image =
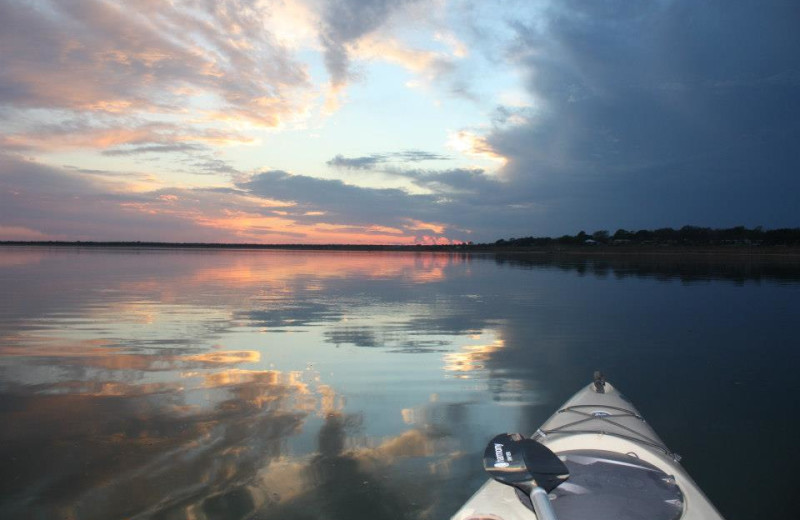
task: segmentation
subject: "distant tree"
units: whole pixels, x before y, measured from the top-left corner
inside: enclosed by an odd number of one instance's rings
[[[591,236],[582,230],[576,236],[564,235],[557,238],[528,236],[520,238],[500,239],[493,244],[498,247],[539,247],[555,243],[563,245],[584,245],[590,238],[599,243],[623,241],[646,245],[650,244],[724,245],[800,246],[800,228],[786,228],[766,230],[761,226],[752,229],[742,226],[720,229],[687,225],[677,230],[669,227],[650,230],[629,231],[624,229],[618,229],[611,237],[606,229],[595,231]]]
[[[678,234],[673,228],[668,227],[666,228],[660,228],[655,230],[653,234],[657,242],[661,244],[665,244],[675,242],[677,242]]]
[[[654,241],[654,233],[649,230],[638,230],[635,234],[635,240],[640,243],[648,243]]]
[[[609,240],[609,232],[606,230],[599,230],[592,233],[592,239],[599,243],[607,243]]]
[[[791,229],[787,228],[781,228],[779,229],[769,230],[764,233],[764,244],[788,246],[789,245],[800,245],[800,228],[795,228]]]
[[[710,243],[713,239],[713,231],[709,228],[702,228],[700,227],[687,225],[681,228],[678,232],[678,240],[682,243],[691,244]]]
[[[745,226],[737,226],[732,228],[725,230],[726,238],[729,242],[739,243],[745,241],[747,238],[747,234]]]
[[[634,236],[634,233],[620,228],[615,232],[613,236],[612,235],[613,240],[633,240]]]

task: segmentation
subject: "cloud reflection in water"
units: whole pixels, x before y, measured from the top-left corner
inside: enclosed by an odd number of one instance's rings
[[[3,516],[90,519],[115,517],[138,518],[287,518],[439,518],[447,508],[439,500],[452,483],[452,468],[461,464],[469,417],[462,402],[475,399],[453,387],[442,401],[437,394],[448,356],[479,351],[477,344],[500,344],[479,320],[467,318],[468,310],[452,306],[437,287],[464,258],[444,255],[325,255],[285,253],[261,254],[82,251],[37,253],[34,264],[4,252],[2,284],[21,298],[0,319],[0,448]],[[413,374],[418,387],[403,385],[404,373]],[[382,358],[363,357],[363,346]],[[394,373],[374,371],[372,367],[393,367]]]
[[[795,440],[785,436],[785,404],[774,396],[789,395],[796,378],[789,362],[793,353],[797,292],[795,259],[767,262],[669,258],[597,258],[359,253],[57,249],[0,249],[0,335],[0,517],[209,519],[214,518],[447,518],[485,479],[478,460],[486,441],[499,431],[531,432],[599,366],[615,376],[647,414],[702,471],[697,476],[726,512],[749,512],[744,485],[725,481],[724,445],[742,444],[753,431],[741,428],[738,414],[713,416],[714,432],[729,440],[710,444],[693,425],[708,424],[710,409],[756,411],[775,439],[773,453],[787,453]],[[747,464],[781,475],[774,457],[742,453]],[[674,423],[675,402],[688,420]]]

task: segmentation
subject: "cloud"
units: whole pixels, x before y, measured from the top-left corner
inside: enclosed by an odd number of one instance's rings
[[[186,143],[178,143],[176,144],[156,144],[140,146],[136,146],[128,148],[116,148],[102,151],[101,154],[109,156],[134,155],[149,153],[162,153],[185,152],[205,150],[206,148],[198,144]]]
[[[447,160],[451,158],[444,155],[418,150],[405,150],[407,151],[397,152],[391,155],[402,161],[416,162],[434,160]]]
[[[374,154],[367,156],[348,158],[338,154],[332,159],[326,162],[327,165],[342,169],[361,170],[372,169],[379,165],[395,161],[400,162],[416,162],[438,160],[448,160],[450,157],[439,154],[417,150],[407,150],[405,151],[381,154]]]
[[[46,2],[41,6],[11,2],[3,2],[0,43],[4,48],[0,92],[16,105],[112,112],[132,107],[175,109],[181,97],[201,91],[217,94],[232,108],[248,108],[253,119],[270,120],[278,106],[265,106],[257,101],[267,98],[282,97],[285,87],[305,85],[308,75],[263,29],[263,12],[251,4],[237,1],[160,4],[156,10],[143,1],[118,3],[90,0],[83,2]]]
[[[429,193],[413,194],[400,189],[383,189],[354,186],[338,180],[328,180],[276,170],[261,172],[236,185],[254,197],[290,202],[291,206],[284,208],[286,216],[299,224],[338,227],[342,231],[370,230],[377,233],[382,232],[396,239],[387,241],[397,243],[402,241],[401,237],[411,235],[418,241],[435,242],[444,237],[457,240],[497,240],[497,230],[528,230],[530,216],[541,214],[543,208],[525,199],[521,199],[516,191],[518,187],[490,176],[480,169],[423,170],[399,169],[389,171],[396,175],[405,177]]]
[[[220,146],[253,141],[242,134],[242,127],[276,127],[306,116],[315,96],[306,67],[265,28],[271,11],[269,5],[236,0],[158,3],[147,0],[60,2],[24,3],[0,0],[0,106],[5,130],[0,145],[7,149],[29,149],[100,148],[107,156],[178,151],[206,145]],[[238,130],[228,128],[235,122]]]
[[[584,228],[640,228],[697,224],[721,227],[736,225],[795,226],[800,153],[794,143],[799,132],[800,36],[792,24],[797,12],[793,5],[767,0],[756,7],[736,0],[728,10],[714,4],[675,0],[645,3],[542,0],[534,3],[460,3],[372,0],[323,0],[276,6],[269,2],[190,0],[165,4],[151,1],[19,2],[0,0],[0,149],[37,156],[39,161],[24,161],[14,154],[0,157],[4,227],[8,235],[139,238],[145,223],[160,236],[263,241],[392,241],[442,237],[487,241],[506,236],[572,233]],[[222,153],[220,147],[268,142],[272,130],[321,114],[326,87],[334,103],[358,74],[358,64],[403,66],[392,81],[413,73],[415,82],[437,81],[440,94],[472,96],[479,104],[452,119],[442,111],[435,124],[447,121],[451,148],[466,162],[432,164],[452,157],[420,150],[373,153],[363,149],[330,158],[327,173],[376,171],[371,183],[388,177],[412,191],[366,188],[318,178],[306,167],[295,175],[278,170],[266,160],[289,170],[294,159],[254,146],[244,154]],[[167,188],[171,175],[189,177],[191,182],[210,184],[217,178],[226,192]],[[321,53],[330,80],[327,85],[313,85],[314,53]],[[114,165],[134,161],[147,165],[143,172],[114,172]],[[368,104],[386,83],[383,77],[366,87]],[[76,169],[49,167],[46,158],[60,154],[56,164],[73,163]],[[286,28],[286,20],[299,24],[298,35]],[[484,99],[474,93],[481,86],[492,92]],[[88,163],[84,150],[99,152]]]
[[[339,168],[346,169],[362,170],[367,169],[372,169],[378,164],[385,162],[385,156],[379,155],[374,155],[362,157],[348,158],[341,155],[336,155],[334,158],[326,162],[327,165]]]
[[[205,126],[148,120],[136,117],[110,117],[106,116],[66,115],[61,120],[55,115],[56,122],[31,122],[18,132],[8,132],[0,136],[0,147],[9,150],[45,152],[76,149],[98,149],[107,156],[122,155],[132,155],[142,152],[175,152],[182,148],[187,151],[191,148],[198,150],[212,146],[221,146],[229,144],[251,144],[254,139],[234,130],[209,127]],[[26,119],[24,115],[18,114],[19,118]]]
[[[203,224],[201,218],[237,208],[259,207],[238,195],[205,190],[167,189],[148,191],[135,191],[132,182],[97,172],[86,173],[73,169],[61,169],[11,155],[0,154],[0,220],[3,224],[1,239],[12,239],[20,234],[19,228],[27,229],[32,239],[83,240],[143,240],[188,242],[225,241],[236,241],[236,235]]]
[[[475,205],[491,205],[501,202],[502,198],[507,196],[505,183],[488,175],[484,170],[475,168],[471,169],[456,168],[445,170],[402,169],[392,169],[388,171],[396,175],[409,178],[416,185],[440,196],[456,197],[463,202]]]
[[[520,200],[547,206],[548,222],[541,221],[541,229],[567,232],[584,227],[647,227],[702,222],[708,225],[764,224],[787,225],[796,222],[796,210],[789,194],[798,191],[800,155],[790,143],[800,130],[796,78],[800,35],[790,27],[797,9],[782,2],[715,4],[678,0],[646,3],[577,1],[553,3],[535,18],[521,17],[511,24],[517,36],[506,55],[525,74],[527,90],[537,110],[515,124],[498,125],[484,137],[489,149],[509,161],[500,173],[511,182]]]
[[[351,54],[359,59],[372,60],[380,60],[399,65],[419,75],[425,80],[429,82],[454,76],[456,71],[456,56],[449,53],[411,47],[400,40],[383,34],[371,34],[360,39],[357,45],[354,45]],[[452,86],[451,91],[457,88]],[[465,84],[462,88],[467,89]]]
[[[334,181],[276,171],[263,172],[238,182],[235,187],[138,189],[124,180],[102,172],[85,173],[73,168],[57,168],[11,155],[0,155],[0,220],[3,224],[1,239],[18,239],[22,236],[38,239],[120,241],[325,243],[412,243],[416,241],[460,239],[464,231],[447,223],[450,204],[432,196],[410,195],[401,190],[361,188]],[[225,163],[211,163],[208,168],[225,168]]]
[[[227,162],[220,159],[210,157],[206,157],[198,160],[192,160],[190,163],[192,173],[212,175],[217,174],[228,174],[234,176],[240,175],[240,171],[233,167]]]
[[[323,57],[330,79],[328,96],[330,107],[337,108],[348,82],[363,79],[358,63],[376,61],[395,64],[414,74],[416,78],[405,85],[410,87],[438,83],[444,86],[448,94],[479,102],[479,97],[473,90],[474,70],[466,68],[460,69],[459,62],[469,56],[468,46],[443,26],[448,15],[443,3],[428,3],[411,0],[388,2],[384,0],[330,0],[322,11],[320,39],[323,49]],[[413,25],[418,34],[414,37],[405,29]]]
[[[351,81],[359,77],[353,66],[353,60],[378,60],[396,64],[419,75],[427,82],[446,80],[451,80],[449,92],[466,97],[474,97],[466,77],[458,78],[456,61],[467,56],[469,52],[465,44],[449,31],[436,30],[439,23],[431,19],[438,6],[416,0],[328,0],[321,11],[321,28],[319,37],[323,50],[324,62],[330,78],[330,103],[334,106],[345,86]],[[397,33],[402,35],[404,25],[427,26],[432,30],[431,41],[444,42],[446,51],[436,51],[409,44],[407,36],[402,38],[394,34],[396,27],[400,28]]]
[[[415,0],[330,0],[325,5],[322,18],[323,22],[323,28],[320,35],[321,42],[324,48],[324,61],[331,78],[331,84],[335,86],[343,85],[351,78],[350,59],[347,46],[374,31],[386,22],[392,13]]]
[[[27,228],[23,226],[10,226],[0,225],[0,236],[2,236],[3,240],[18,241],[29,241],[46,240],[50,238],[49,236],[41,232]]]
[[[184,150],[205,145],[218,146],[254,142],[247,134],[254,127],[277,127],[309,117],[322,92],[313,86],[307,65],[295,56],[297,44],[279,23],[283,19],[302,26],[304,32],[317,29],[332,79],[328,95],[329,109],[338,104],[350,71],[350,58],[390,60],[419,73],[444,73],[449,66],[444,55],[425,50],[413,50],[389,36],[375,34],[393,16],[415,2],[358,1],[340,0],[291,7],[237,0],[189,2],[179,1],[154,8],[147,0],[66,2],[44,1],[36,5],[0,0],[0,45],[5,50],[0,58],[0,118],[6,126],[0,144],[4,149],[49,151],[74,148],[100,149],[107,156],[126,156]]]
[[[453,170],[439,172],[408,170],[398,173],[431,190],[429,194],[412,194],[400,189],[383,189],[354,186],[338,180],[327,180],[275,170],[255,174],[250,180],[238,183],[238,187],[257,197],[292,202],[292,206],[286,208],[287,216],[299,223],[340,226],[345,230],[354,232],[360,229],[395,236],[394,243],[402,242],[403,237],[412,236],[419,242],[437,242],[443,239],[456,240],[472,240],[473,232],[482,233],[486,224],[507,223],[519,218],[519,210],[505,206],[503,189],[499,182],[486,178],[481,171]],[[459,186],[459,190],[450,190],[448,186]]]
[[[323,222],[351,226],[367,226],[374,225],[400,229],[409,219],[430,220],[430,217],[442,215],[437,211],[435,198],[422,195],[410,195],[403,190],[366,188],[346,184],[342,181],[321,179],[303,175],[293,175],[281,170],[274,170],[257,173],[248,181],[239,183],[238,187],[254,195],[270,199],[294,202],[291,212],[294,219],[301,221]]]

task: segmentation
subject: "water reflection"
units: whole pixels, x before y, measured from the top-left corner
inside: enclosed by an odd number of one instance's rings
[[[2,447],[4,487],[4,517],[85,518],[128,517],[166,511],[251,479],[258,470],[281,453],[284,438],[300,429],[305,413],[294,402],[305,390],[303,386],[263,372],[243,378],[216,378],[217,395],[200,406],[190,404],[175,385],[135,386],[100,381],[95,385],[63,383],[23,389],[12,386],[3,393],[4,410]]]
[[[504,345],[502,340],[498,340],[490,344],[484,345],[474,345],[464,348],[463,351],[449,353],[444,356],[445,364],[444,370],[457,373],[459,377],[468,378],[471,372],[485,368],[485,364],[497,350],[501,349]]]
[[[441,367],[434,364],[420,377],[427,387],[382,410],[358,401],[385,379],[333,372],[366,369],[374,361],[320,352],[325,344],[341,348],[380,347],[385,354],[423,352],[436,357],[462,346],[448,337],[427,337],[402,309],[415,286],[439,282],[456,259],[438,256],[337,255],[322,257],[305,254],[250,255],[230,254],[15,250],[2,252],[2,282],[5,292],[16,296],[15,303],[3,302],[0,329],[0,457],[7,462],[0,471],[4,491],[0,507],[3,517],[94,518],[246,518],[257,512],[265,517],[421,518],[443,512],[427,484],[449,478],[450,459],[460,457],[459,445],[449,427],[435,426],[438,415],[425,411],[441,405],[429,399]],[[366,297],[358,288],[369,279],[385,288]],[[396,416],[399,427],[384,427],[382,417]],[[427,302],[411,308],[424,316]],[[402,410],[418,410],[413,422]],[[336,387],[354,387],[348,396]],[[376,395],[396,397],[380,389]]]
[[[273,507],[265,508],[263,518],[304,518],[319,517],[365,519],[373,518],[402,519],[422,516],[424,505],[432,501],[419,493],[425,489],[411,480],[401,481],[390,476],[400,460],[412,457],[424,457],[433,453],[430,439],[419,431],[411,431],[371,448],[347,449],[348,432],[358,428],[360,417],[329,414],[318,433],[318,452],[299,468],[275,467],[283,475],[289,474],[289,480],[295,482],[293,490],[299,491],[288,496],[277,496]],[[292,469],[298,472],[293,478]]]
[[[572,262],[512,257],[376,253],[2,249],[0,261],[0,307],[0,516],[12,518],[162,518],[167,519],[256,518],[446,518],[484,481],[478,458],[486,439],[501,430],[530,432],[597,368],[605,368],[631,394],[663,436],[689,459],[714,455],[707,441],[669,421],[670,403],[697,403],[680,411],[690,424],[706,421],[712,397],[744,410],[737,396],[745,379],[750,393],[762,388],[754,374],[769,367],[765,359],[794,358],[789,326],[797,311],[797,285],[736,287],[731,284],[647,284],[648,279],[672,280],[665,267],[591,260]],[[770,392],[782,395],[792,381],[786,364],[770,369]],[[695,468],[703,486],[724,477],[710,464]],[[758,269],[757,280],[786,282],[796,275]],[[748,505],[734,502],[741,493],[717,491],[716,503],[725,511],[725,497],[741,511]],[[677,378],[684,383],[666,396],[663,387]],[[727,268],[699,274],[716,280]],[[770,419],[777,425],[785,416],[776,408]],[[680,267],[678,280],[697,280]],[[721,416],[712,421],[730,437]]]
[[[653,253],[613,253],[594,255],[568,254],[498,254],[495,258],[498,264],[509,264],[517,267],[534,269],[554,267],[567,271],[574,271],[582,275],[588,273],[601,277],[612,275],[618,278],[634,277],[667,280],[677,279],[686,282],[718,280],[729,280],[739,283],[767,280],[794,282],[800,281],[800,259],[796,252],[788,251],[784,254],[778,252],[760,253],[757,249],[749,252],[723,252],[716,254],[695,252]]]

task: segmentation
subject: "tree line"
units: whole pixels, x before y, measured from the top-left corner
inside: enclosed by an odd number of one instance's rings
[[[618,229],[612,234],[605,230],[599,230],[589,234],[582,230],[575,235],[565,235],[558,237],[528,237],[500,239],[492,243],[457,242],[448,244],[386,245],[322,244],[265,244],[243,243],[175,243],[130,241],[126,242],[100,241],[0,241],[0,246],[38,246],[95,247],[172,248],[283,249],[318,250],[393,251],[423,250],[438,251],[481,251],[502,249],[568,246],[594,246],[598,245],[617,246],[633,245],[682,246],[785,246],[800,247],[800,228],[785,228],[765,230],[760,226],[750,229],[743,226],[720,229],[687,225],[679,229],[667,228],[637,231]]]
[[[743,226],[721,229],[686,225],[679,229],[663,228],[652,230],[640,230],[636,231],[619,229],[612,234],[607,230],[599,230],[589,234],[582,230],[575,235],[565,235],[558,237],[530,237],[499,239],[492,245],[500,247],[524,247],[558,245],[679,245],[693,246],[697,245],[716,246],[732,245],[753,246],[800,246],[800,228],[785,228],[765,230],[760,226],[751,229]]]

